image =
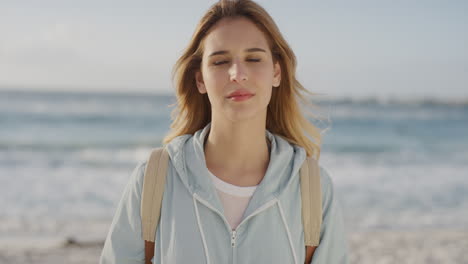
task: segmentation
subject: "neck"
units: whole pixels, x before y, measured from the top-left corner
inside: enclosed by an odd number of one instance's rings
[[[270,155],[269,145],[270,143],[266,136],[265,130],[266,126],[266,121],[262,123],[257,120],[233,123],[226,122],[213,120],[211,124],[209,134],[205,139],[205,156],[208,169],[217,176],[232,183],[238,183],[238,185],[253,185],[261,180],[268,166]],[[249,177],[252,178],[252,175],[261,175],[261,179],[244,179]]]

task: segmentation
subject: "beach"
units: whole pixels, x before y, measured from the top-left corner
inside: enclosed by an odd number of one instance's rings
[[[174,101],[173,96],[133,94],[44,93],[0,92],[0,117],[3,121],[0,132],[0,263],[97,263],[105,237],[120,198],[134,168],[147,158],[152,148],[159,146],[170,124],[168,103]],[[391,102],[332,99],[320,103],[332,122],[316,122],[324,131],[320,163],[329,173],[333,181],[336,197],[342,208],[349,241],[350,263],[468,263],[468,142],[464,131],[468,131],[468,103],[460,104],[424,100],[413,102],[397,101]]]
[[[468,230],[426,230],[422,231],[369,231],[352,233],[348,235],[350,264],[385,264],[390,263],[407,264],[459,264],[468,263]],[[19,249],[15,248],[11,249],[5,248],[0,249],[0,263],[9,263],[24,264],[28,263],[45,264],[67,263],[72,264],[85,264],[98,263],[103,241],[80,241],[77,237],[76,241],[64,240],[62,244],[51,248],[32,247]]]
[[[468,230],[427,230],[425,231],[377,231],[356,233],[349,235],[350,245],[350,263],[357,264],[385,264],[396,263],[401,264],[405,263],[412,264],[457,264],[468,263]]]

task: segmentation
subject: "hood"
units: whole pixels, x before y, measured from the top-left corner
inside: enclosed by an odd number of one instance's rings
[[[211,127],[211,123],[208,123],[205,127],[195,132],[193,135],[189,134],[178,136],[166,145],[172,164],[177,172],[178,176],[189,192],[194,196],[195,193],[221,212],[224,213],[223,207],[210,176],[206,163],[203,143]],[[299,177],[299,170],[306,157],[306,151],[301,147],[290,143],[280,136],[265,130],[266,136],[271,141],[270,159],[266,174],[256,189],[244,213],[244,216],[248,215],[264,204],[280,195],[283,191],[295,177]]]

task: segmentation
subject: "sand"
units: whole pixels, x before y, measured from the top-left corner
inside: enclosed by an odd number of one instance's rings
[[[396,263],[400,264],[404,263],[413,264],[430,264],[434,263],[441,264],[468,264],[468,230],[429,230],[425,231],[412,232],[392,231],[379,231],[354,233],[349,236],[350,244],[350,262],[364,264],[370,263],[377,264]]]
[[[468,263],[468,230],[429,230],[427,231],[413,231],[409,232],[399,231],[375,231],[352,233],[348,236],[349,240],[350,263],[355,264],[374,264],[397,263],[425,264],[438,263],[449,264],[454,263],[459,264]],[[10,248],[4,248],[0,249],[0,263],[45,263],[50,264],[67,263],[72,264],[76,263],[85,264],[98,263],[99,257],[103,243],[102,241],[86,241],[73,240],[69,241],[64,241],[55,247],[45,249],[40,247]]]

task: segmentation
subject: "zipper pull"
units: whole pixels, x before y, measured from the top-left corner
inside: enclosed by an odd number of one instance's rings
[[[236,230],[232,230],[231,242],[231,246],[234,247],[235,247]]]

